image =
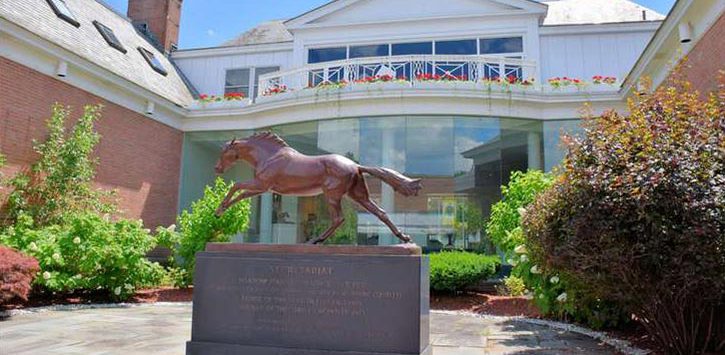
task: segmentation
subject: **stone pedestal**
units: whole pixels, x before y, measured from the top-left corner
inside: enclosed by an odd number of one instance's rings
[[[196,263],[191,341],[187,342],[187,354],[245,354],[260,355],[323,354],[327,355],[398,354],[430,354],[429,337],[429,298],[428,259],[417,246],[336,246],[237,244],[208,244],[206,250],[197,254]]]

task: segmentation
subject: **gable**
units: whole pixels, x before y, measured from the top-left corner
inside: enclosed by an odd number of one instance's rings
[[[517,14],[527,13],[545,15],[547,6],[530,0],[449,0],[445,1],[415,0],[336,0],[302,15],[287,21],[286,25],[291,29],[305,27],[319,27],[360,23],[367,23],[405,21],[435,18],[468,17],[475,16]]]

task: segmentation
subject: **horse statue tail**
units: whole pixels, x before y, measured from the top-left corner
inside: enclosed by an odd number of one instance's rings
[[[392,187],[397,192],[405,196],[418,195],[419,190],[422,188],[421,179],[411,179],[393,170],[381,167],[375,167],[359,166],[360,172],[369,174],[379,178]]]

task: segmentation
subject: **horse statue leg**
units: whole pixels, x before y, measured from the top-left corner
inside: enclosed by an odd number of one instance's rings
[[[342,206],[341,202],[342,196],[331,196],[326,194],[326,199],[328,206],[330,216],[331,224],[320,236],[307,242],[309,244],[318,244],[322,243],[334,233],[344,221],[342,210]]]
[[[261,194],[267,191],[267,189],[262,187],[256,180],[235,183],[230,189],[218,208],[216,209],[215,214],[217,217],[221,217],[226,210],[233,205],[243,199],[253,197]],[[239,189],[244,191],[236,197],[232,198]]]
[[[412,241],[411,237],[402,233],[389,218],[384,210],[372,201],[369,197],[369,193],[367,185],[362,175],[358,175],[352,187],[348,192],[348,196],[349,196],[360,205],[374,215],[385,224],[386,224],[396,237],[405,243],[409,243]]]

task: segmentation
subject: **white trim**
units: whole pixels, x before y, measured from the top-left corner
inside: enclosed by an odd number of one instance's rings
[[[361,90],[341,92],[308,90],[282,94],[288,96],[239,108],[191,110],[184,121],[183,128],[184,132],[193,131],[254,129],[281,124],[331,119],[355,117],[410,115],[440,115],[513,117],[536,120],[549,120],[572,119],[580,117],[580,112],[585,103],[590,103],[593,111],[598,114],[608,109],[626,110],[626,105],[617,91],[583,93],[559,92],[554,93],[516,92],[489,92],[482,90],[458,89],[443,87],[439,89],[426,88],[422,89],[407,88],[400,90]]]
[[[516,10],[512,11],[500,12],[495,12],[483,14],[461,15],[439,16],[424,17],[404,19],[387,20],[377,21],[368,21],[352,22],[341,24],[309,24],[297,29],[323,29],[339,27],[347,27],[391,24],[415,22],[426,22],[444,20],[482,19],[494,17],[501,17],[505,16],[510,17],[523,17],[532,15],[530,12]]]
[[[139,114],[177,129],[181,126],[181,119],[188,111],[165,98],[155,93],[110,72],[104,68],[58,46],[0,17],[0,36],[8,36],[8,40],[0,40],[0,55],[51,77],[68,83],[73,86],[131,110]],[[68,65],[68,76],[61,78],[55,75],[58,60],[66,61]],[[147,101],[153,101],[156,105],[155,115],[151,116],[145,113]]]
[[[611,33],[634,32],[648,32],[657,30],[661,25],[664,22],[660,20],[658,21],[636,22],[626,22],[599,24],[586,24],[564,25],[557,25],[541,26],[539,31],[541,36],[546,36],[572,34],[602,34]]]
[[[287,42],[283,42],[266,44],[259,44],[242,46],[226,47],[218,47],[194,49],[188,49],[176,51],[171,53],[172,59],[180,59],[225,56],[247,54],[251,54],[284,51],[293,51],[293,44],[292,40]]]
[[[548,5],[543,4],[530,0],[487,0],[504,5],[518,8],[518,10],[492,13],[467,15],[461,16],[435,16],[423,18],[414,18],[379,21],[369,21],[350,23],[346,23],[345,26],[350,26],[376,24],[396,23],[425,20],[424,21],[447,19],[452,19],[471,18],[528,14],[536,14],[543,20],[548,11]],[[361,0],[336,0],[289,20],[284,23],[290,31],[306,28],[324,28],[342,26],[339,24],[311,24],[309,23],[343,9],[352,5]]]

